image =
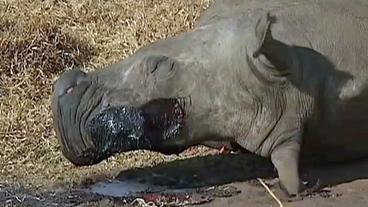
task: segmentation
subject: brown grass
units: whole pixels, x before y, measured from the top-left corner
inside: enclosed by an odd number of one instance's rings
[[[75,168],[61,156],[52,125],[50,109],[50,96],[54,79],[63,71],[73,67],[79,67],[89,70],[94,70],[119,60],[133,53],[136,49],[156,40],[177,34],[190,29],[198,16],[209,4],[210,0],[113,0],[109,1],[93,0],[4,0],[0,2],[0,182],[24,182],[32,184],[48,182],[76,183],[86,176],[110,171],[114,169],[119,170],[128,168],[152,165],[172,158],[152,153],[140,151],[122,154],[93,167]]]

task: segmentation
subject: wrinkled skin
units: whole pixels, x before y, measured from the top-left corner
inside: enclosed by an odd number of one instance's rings
[[[278,172],[281,186],[289,195],[296,195],[304,189],[299,177],[298,169],[300,160],[316,162],[333,162],[360,158],[368,156],[368,92],[368,2],[356,0],[327,0],[321,1],[299,0],[219,0],[206,11],[194,30],[143,47],[130,57],[109,67],[86,74],[78,70],[64,72],[56,84],[52,104],[55,127],[65,156],[76,165],[93,165],[116,153],[137,149],[147,149],[168,154],[179,153],[190,146],[206,143],[226,142],[236,144],[248,151],[271,159]]]

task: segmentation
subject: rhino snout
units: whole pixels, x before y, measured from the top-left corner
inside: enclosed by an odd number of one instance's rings
[[[188,147],[176,144],[182,137],[184,126],[185,111],[182,105],[175,99],[160,99],[148,102],[140,107],[122,106],[110,106],[101,110],[87,120],[89,120],[85,125],[81,139],[89,145],[78,145],[76,138],[68,139],[68,143],[63,143],[72,147],[64,147],[64,156],[70,161],[76,165],[80,166],[96,164],[104,160],[117,153],[141,149],[151,150],[167,154],[178,154]],[[76,125],[66,130],[76,131]],[[79,148],[77,151],[73,148]]]

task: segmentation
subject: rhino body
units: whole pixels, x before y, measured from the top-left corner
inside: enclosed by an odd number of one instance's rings
[[[66,71],[56,83],[52,103],[55,127],[64,155],[76,165],[93,165],[116,153],[137,149],[148,149],[168,154],[180,152],[190,146],[206,143],[224,142],[237,144],[246,150],[264,157],[270,157],[278,172],[281,185],[290,195],[299,193],[303,188],[299,178],[298,168],[300,160],[315,162],[331,162],[349,160],[367,157],[368,151],[368,2],[361,0],[326,0],[322,1],[306,0],[217,0],[199,19],[194,29],[174,37],[161,40],[141,48],[133,55],[106,68],[88,73],[77,70]]]

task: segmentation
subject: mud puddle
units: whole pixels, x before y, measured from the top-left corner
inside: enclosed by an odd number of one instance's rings
[[[116,197],[130,197],[139,196],[143,194],[157,193],[168,194],[187,194],[196,192],[197,189],[171,189],[167,186],[159,186],[147,183],[140,183],[139,181],[133,180],[119,181],[121,180],[115,180],[111,181],[100,182],[95,184],[89,187],[89,188],[86,192],[92,193],[103,196]]]

